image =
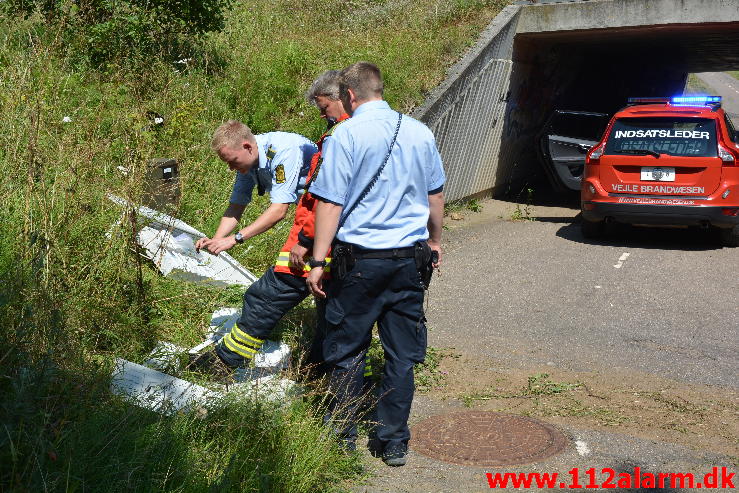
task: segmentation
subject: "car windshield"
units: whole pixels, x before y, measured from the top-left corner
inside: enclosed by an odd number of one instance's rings
[[[706,157],[717,157],[716,128],[714,120],[710,119],[682,118],[622,118],[615,121],[606,145],[605,154],[634,154],[633,150],[648,151],[675,156]]]

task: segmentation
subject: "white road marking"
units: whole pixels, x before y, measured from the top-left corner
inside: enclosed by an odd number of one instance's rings
[[[614,265],[614,268],[619,269],[623,266],[624,261],[630,256],[630,253],[625,253],[627,252],[623,253],[619,259],[617,264]]]
[[[578,440],[575,441],[576,449],[579,455],[584,456],[588,455],[592,452],[584,441],[578,439]]]

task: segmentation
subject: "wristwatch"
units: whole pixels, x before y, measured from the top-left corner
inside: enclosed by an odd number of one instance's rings
[[[311,269],[317,267],[326,267],[327,263],[326,259],[322,260],[317,260],[312,257],[308,260],[308,265],[309,265]]]
[[[244,242],[244,238],[241,232],[237,232],[234,237],[236,242],[239,244],[243,244]]]

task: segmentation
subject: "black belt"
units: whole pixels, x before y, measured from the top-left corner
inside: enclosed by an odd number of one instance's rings
[[[389,249],[373,250],[368,250],[360,249],[355,246],[352,249],[352,256],[356,259],[384,259],[415,258],[415,247],[409,247]]]

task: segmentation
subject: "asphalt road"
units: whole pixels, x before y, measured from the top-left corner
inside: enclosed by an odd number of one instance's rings
[[[537,208],[537,221],[509,222],[496,216],[506,216],[505,207],[491,206],[493,217],[474,219],[480,223],[449,233],[445,267],[432,287],[429,317],[433,329],[428,342],[433,346],[465,348],[465,352],[514,365],[551,364],[576,371],[600,368],[626,368],[689,382],[739,388],[739,308],[739,249],[722,248],[713,233],[699,230],[645,228],[625,228],[617,238],[595,242],[584,239],[575,220],[578,210],[563,208]]]
[[[537,362],[552,364],[577,371],[595,367],[632,369],[690,382],[739,388],[739,276],[739,249],[720,248],[715,236],[706,231],[633,228],[620,237],[602,242],[585,241],[574,221],[578,211],[571,208],[539,208],[537,221],[509,222],[495,216],[511,215],[504,205],[491,203],[490,217],[451,235],[447,264],[454,266],[434,283],[429,318],[439,327],[457,327],[432,332],[429,344],[445,347],[467,347],[470,353],[516,364]],[[723,105],[727,112],[739,115],[739,81],[726,73],[704,73],[697,75],[724,97]]]

